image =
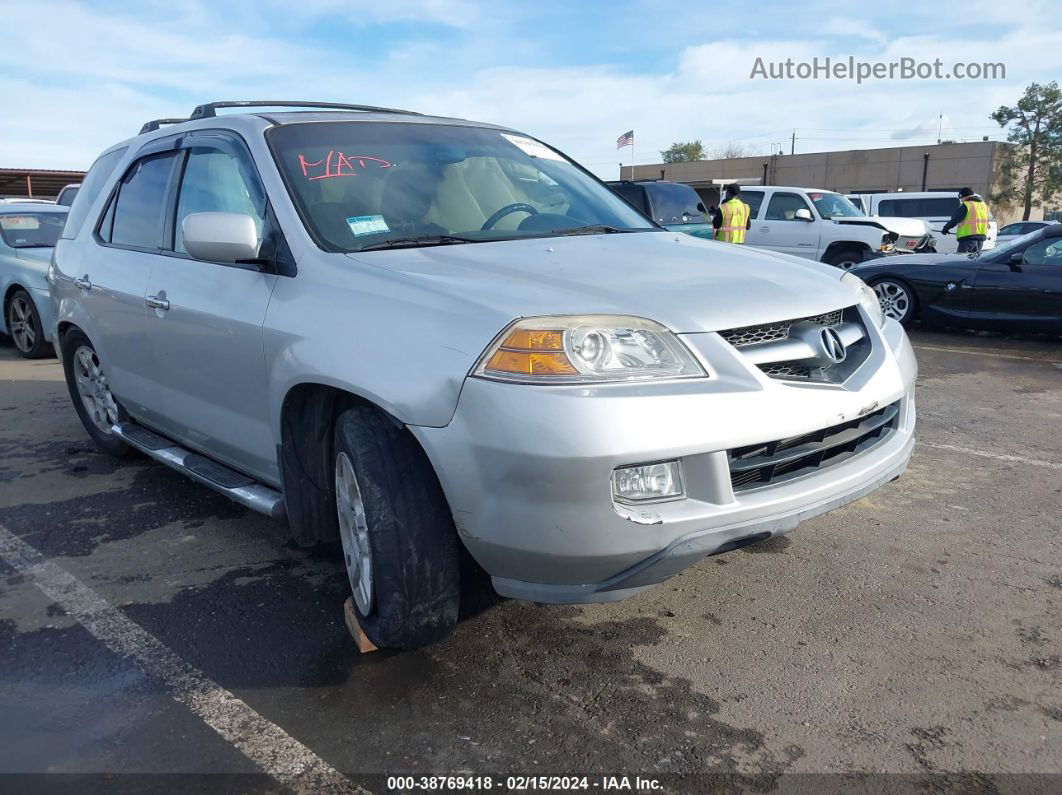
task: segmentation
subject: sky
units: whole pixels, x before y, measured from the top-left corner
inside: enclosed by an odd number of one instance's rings
[[[1003,137],[989,113],[1018,99],[1026,85],[1062,77],[1062,30],[1056,0],[848,3],[811,1],[731,4],[652,0],[534,0],[406,0],[371,4],[328,0],[0,0],[5,32],[0,56],[0,167],[86,169],[103,148],[135,134],[147,119],[188,115],[201,102],[230,99],[295,99],[383,105],[504,124],[547,141],[605,178],[616,178],[619,163],[631,164],[631,148],[616,151],[617,136],[635,130],[634,163],[654,163],[672,142],[700,139],[709,152],[732,141],[762,155],[781,145],[787,153],[795,129],[797,152],[934,143],[940,126],[944,139],[975,140]],[[955,62],[1005,64],[1005,80],[768,80],[750,77],[758,58],[770,62],[849,59],[868,62],[941,60],[946,73]]]

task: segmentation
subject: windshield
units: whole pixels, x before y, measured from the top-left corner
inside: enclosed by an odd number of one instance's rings
[[[268,136],[275,158],[304,221],[321,246],[331,251],[350,252],[388,246],[388,241],[426,245],[540,237],[588,227],[587,233],[657,229],[619,197],[550,147],[515,133],[482,128],[418,123],[328,122],[284,125],[272,129]]]
[[[66,213],[53,212],[47,213],[23,213],[14,214],[0,214],[0,235],[7,246],[15,248],[53,247],[61,234],[65,221]]]
[[[843,195],[835,193],[810,192],[809,195],[821,217],[827,219],[846,217],[866,217],[864,213]]]
[[[701,199],[693,188],[685,184],[660,182],[646,185],[651,201],[654,218],[660,224],[671,224],[707,223],[705,213],[698,208]]]

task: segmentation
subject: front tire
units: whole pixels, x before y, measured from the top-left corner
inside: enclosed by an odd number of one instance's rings
[[[33,300],[26,290],[18,289],[11,296],[6,305],[6,325],[18,355],[27,359],[38,359],[52,354],[52,347],[45,339],[45,333],[41,319]]]
[[[849,270],[866,260],[865,252],[857,249],[846,249],[832,255],[826,260],[827,264],[837,267],[843,270]]]
[[[61,344],[63,368],[69,392],[76,411],[85,429],[97,446],[112,456],[123,457],[131,453],[131,448],[112,432],[111,426],[127,421],[128,417],[124,409],[111,392],[105,371],[105,366],[100,360],[91,342],[80,330],[72,329],[63,336]]]
[[[339,415],[334,434],[336,504],[346,569],[354,597],[355,611],[364,633],[377,647],[413,649],[446,639],[456,625],[460,598],[460,570],[459,543],[449,508],[429,460],[408,431],[389,421],[373,408],[358,406]]]
[[[906,283],[895,279],[886,278],[874,282],[870,285],[874,290],[878,298],[885,316],[896,320],[905,327],[909,326],[915,318],[917,309],[917,300],[912,290]]]

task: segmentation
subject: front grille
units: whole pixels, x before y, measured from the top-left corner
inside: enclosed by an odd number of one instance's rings
[[[741,327],[718,332],[725,340],[735,347],[739,347],[760,343],[787,339],[792,325],[803,322],[808,322],[823,326],[835,326],[842,321],[843,310],[837,310],[820,315],[806,318],[801,318],[760,325]]]
[[[853,306],[813,316],[718,331],[719,335],[751,361],[768,377],[780,380],[802,382],[843,383],[866,359],[870,350],[870,344],[863,321],[857,308]],[[819,333],[823,327],[835,329],[846,337],[846,352],[841,362],[824,361],[820,351]],[[802,346],[793,347],[789,342],[804,342]]]
[[[801,378],[805,379],[810,378],[810,369],[786,362],[781,362],[761,365],[760,368],[764,373],[770,377],[779,378]]]
[[[728,451],[732,488],[738,492],[773,484],[816,472],[839,463],[882,442],[897,426],[899,414],[899,403],[895,403],[858,419],[798,436],[741,447]]]

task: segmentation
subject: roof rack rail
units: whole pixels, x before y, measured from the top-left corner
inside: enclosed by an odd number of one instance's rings
[[[379,112],[418,115],[423,115],[413,111],[384,107],[365,105],[323,102],[291,101],[223,101],[207,103],[196,107],[190,116],[189,120],[215,117],[217,108],[252,107],[285,107],[315,109],[350,110],[368,112]]]
[[[158,130],[163,125],[182,123],[189,120],[184,118],[163,118],[146,122],[141,128],[139,134],[142,134]]]

